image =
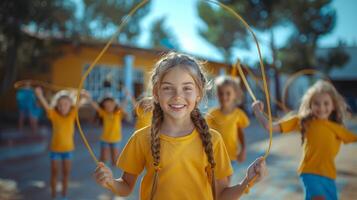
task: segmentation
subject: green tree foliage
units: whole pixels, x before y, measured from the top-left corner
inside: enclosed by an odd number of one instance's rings
[[[39,40],[27,34],[27,32],[40,33],[47,36],[67,35],[68,26],[67,21],[73,18],[74,5],[70,1],[54,0],[43,0],[21,1],[4,0],[0,2],[0,41],[2,60],[1,58],[0,65],[2,74],[1,92],[5,91],[10,87],[11,83],[15,80],[18,68],[26,66],[34,67],[40,60],[45,62],[51,52],[47,47],[49,47],[51,42],[50,40]]]
[[[317,56],[318,40],[325,35],[331,32],[335,26],[336,16],[336,11],[331,5],[332,0],[316,0],[312,1],[298,0],[290,0],[286,2],[292,10],[289,14],[288,17],[295,29],[294,33],[291,36],[287,45],[281,49],[278,57],[282,62],[282,70],[288,72],[295,72],[295,71],[307,68],[313,68],[328,72],[333,67],[343,66],[348,60],[348,55],[343,51],[341,47],[332,50],[327,54],[325,58]]]
[[[106,39],[111,36],[126,15],[128,15],[131,9],[141,2],[141,0],[134,0],[130,1],[124,0],[82,0],[84,5],[84,13],[79,19],[79,25],[76,30],[82,37],[93,38],[93,36],[99,38]],[[151,2],[147,3],[133,14],[130,19],[121,32],[118,39],[120,43],[130,44],[134,44],[141,32],[139,21],[150,12],[150,3]]]
[[[152,48],[159,49],[179,49],[179,46],[176,38],[165,25],[165,17],[161,17],[154,21],[151,27],[150,32],[150,45]]]
[[[330,49],[331,50],[327,52],[327,55],[321,56],[318,57],[318,61],[322,67],[323,66],[324,66],[322,70],[326,73],[328,74],[333,68],[342,68],[346,62],[347,63],[349,61],[350,57],[349,55],[345,50],[346,45],[342,42],[340,41],[338,46],[334,48]]]
[[[103,0],[99,1],[93,0],[82,0],[83,10],[82,14],[78,10],[80,6],[71,0],[32,0],[24,1],[2,0],[0,3],[0,45],[1,57],[0,66],[1,92],[8,90],[13,82],[16,78],[19,70],[25,67],[31,67],[31,69],[45,69],[49,62],[60,53],[57,48],[58,39],[74,42],[87,41],[105,39],[111,36],[122,19],[141,0],[126,1],[128,0]],[[119,42],[134,44],[136,38],[140,33],[139,21],[148,13],[151,3],[147,3],[143,8],[139,10],[131,17],[130,21],[121,33],[118,39]]]
[[[198,2],[198,13],[200,17],[204,22],[204,26],[199,28],[199,34],[211,44],[218,49],[221,53],[223,57],[226,62],[230,62],[232,58],[232,53],[235,47],[248,48],[249,46],[247,38],[248,36],[247,31],[241,23],[234,18],[231,14],[226,12],[221,8],[212,5],[202,1]],[[245,4],[235,4],[234,8],[240,13],[245,9]],[[231,6],[234,2],[226,2]]]

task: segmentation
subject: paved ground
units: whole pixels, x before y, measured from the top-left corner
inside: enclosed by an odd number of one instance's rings
[[[50,191],[48,186],[49,172],[49,162],[47,148],[47,139],[40,140],[34,142],[29,144],[9,144],[3,143],[0,147],[0,200],[26,199],[35,200],[50,199]],[[298,134],[293,134],[286,136],[275,136],[272,151],[268,159],[269,173],[270,173],[268,178],[254,187],[250,193],[240,199],[247,200],[251,199],[258,200],[268,199],[281,200],[285,199],[294,200],[303,198],[302,191],[296,171],[301,153],[300,138]],[[114,199],[111,194],[97,186],[91,176],[95,166],[88,153],[77,134],[75,139],[76,143],[76,149],[74,155],[72,175],[69,190],[69,199],[82,200],[99,200]],[[357,163],[357,144],[350,144],[342,147],[341,151],[337,159],[338,174],[337,183],[340,190],[340,196],[342,200],[357,199],[357,173],[356,169]],[[245,163],[234,166],[236,172],[233,178],[233,184],[243,177],[245,169],[251,161],[260,155],[263,155],[268,144],[267,140],[268,136],[262,130],[256,122],[252,120],[252,124],[246,131],[246,135],[249,146],[247,161]],[[99,145],[97,141],[100,131],[99,127],[85,126],[85,132],[93,149],[98,153]],[[124,141],[126,141],[132,132],[132,126],[124,125]],[[357,133],[357,119],[349,125]],[[137,189],[136,192],[128,198],[114,198],[117,199],[137,199]],[[42,132],[47,138],[49,130],[45,128]],[[10,129],[1,132],[2,135],[15,130]],[[114,168],[115,175],[119,176],[121,172]]]

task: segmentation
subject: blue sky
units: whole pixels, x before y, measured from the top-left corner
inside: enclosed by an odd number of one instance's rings
[[[143,33],[140,39],[140,44],[145,45],[149,34],[149,27],[152,21],[162,16],[166,17],[165,25],[171,30],[178,40],[182,51],[213,60],[221,61],[221,57],[218,51],[198,34],[197,28],[202,24],[196,10],[196,4],[198,0],[152,0],[151,13],[142,20]],[[343,39],[349,45],[356,45],[357,41],[357,1],[353,0],[333,0],[332,6],[337,10],[337,22],[334,30],[319,41],[320,46],[325,47],[335,46],[339,39]],[[251,48],[251,50],[235,50],[235,56],[247,62],[254,62],[257,58],[256,48]],[[275,31],[278,45],[283,45],[292,29],[280,27]],[[268,59],[270,58],[270,53],[266,45],[269,39],[265,33],[257,33],[262,50],[264,56]]]
[[[214,47],[198,34],[197,27],[202,26],[203,24],[197,13],[196,5],[199,0],[151,0],[151,11],[141,22],[142,29],[143,31],[138,42],[140,47],[148,47],[148,41],[150,26],[154,20],[163,16],[166,18],[165,25],[173,34],[177,39],[182,51],[211,60],[219,61],[223,60],[220,54]],[[357,0],[333,0],[332,5],[337,10],[337,19],[335,28],[332,32],[320,39],[319,43],[320,47],[331,47],[336,46],[340,38],[350,46],[357,46]],[[238,49],[235,50],[233,59],[239,58],[246,63],[254,63],[257,59],[257,51],[254,45],[250,50]],[[287,41],[292,29],[288,27],[278,27],[275,31],[276,38],[280,38],[275,41],[278,46],[284,45]],[[269,43],[269,38],[268,34],[255,32],[258,36],[264,58],[271,59],[269,49],[267,46]],[[81,4],[81,0],[72,0],[77,3],[79,9],[77,15],[83,14],[83,8]],[[108,30],[108,33],[114,32],[114,28],[113,30]]]

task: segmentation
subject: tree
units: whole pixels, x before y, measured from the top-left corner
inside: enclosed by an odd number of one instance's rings
[[[235,19],[231,14],[226,12],[222,8],[218,8],[204,2],[200,1],[198,4],[198,12],[200,17],[204,23],[204,27],[199,27],[199,34],[216,48],[220,51],[223,57],[225,62],[231,62],[232,57],[232,53],[235,47],[246,48],[250,48],[247,39],[247,31],[242,24]],[[234,8],[239,11],[243,11],[246,5],[242,4],[235,4]],[[227,4],[232,5],[233,2],[226,2]]]
[[[286,10],[284,1],[278,0],[225,0],[224,3],[240,13],[251,26],[256,29],[263,32],[269,32],[271,36],[270,43],[270,47],[272,54],[272,62],[269,62],[267,66],[272,68],[275,72],[274,74],[276,95],[276,99],[280,100],[280,87],[278,70],[276,66],[277,59],[277,50],[274,39],[274,28],[280,25],[286,21],[284,17],[286,14]],[[232,55],[229,51],[235,47],[237,47],[235,43],[231,41],[238,40],[244,44],[242,47],[247,48],[252,40],[247,37],[247,32],[241,23],[238,22],[232,15],[228,13],[224,15],[225,11],[221,8],[215,9],[208,9],[210,6],[199,5],[198,9],[199,9],[200,16],[211,29],[204,33],[203,36],[211,36],[206,38],[210,42],[214,44],[218,48],[222,49],[225,54],[225,61],[230,61]],[[214,23],[220,23],[219,27]],[[221,18],[222,15],[226,17]],[[234,23],[236,27],[232,26]],[[222,29],[222,32],[218,31]],[[222,34],[225,29],[226,31]]]
[[[20,68],[31,66],[31,68],[36,67],[40,69],[45,69],[49,62],[61,52],[58,49],[58,39],[63,39],[75,42],[103,39],[107,39],[115,29],[122,19],[140,0],[131,1],[121,0],[112,1],[110,0],[97,1],[93,0],[82,0],[84,9],[83,13],[78,16],[74,15],[79,7],[71,0],[34,0],[24,1],[2,0],[0,3],[0,43],[1,51],[0,72],[2,72],[0,93],[3,93],[8,90],[15,79]],[[135,43],[135,39],[140,33],[140,28],[139,23],[141,18],[148,13],[149,7],[149,3],[134,14],[119,36],[118,41],[125,43]]]
[[[282,70],[289,72],[294,72],[306,68],[313,68],[325,70],[319,66],[329,63],[320,62],[330,58],[322,59],[316,56],[318,40],[325,35],[331,32],[335,26],[336,17],[336,13],[331,4],[332,0],[317,0],[313,1],[297,0],[289,0],[288,3],[292,10],[288,17],[292,23],[296,30],[289,40],[291,42],[286,47],[282,48],[279,58],[282,62]],[[344,62],[335,63],[342,66],[347,60],[343,58]],[[339,51],[339,57],[341,57],[344,51]],[[325,65],[324,68],[328,68],[332,66]],[[330,51],[331,55],[336,53]],[[335,67],[338,65],[332,65]]]
[[[327,53],[327,55],[324,55],[318,56],[318,63],[322,66],[323,66],[322,70],[327,74],[334,68],[341,68],[345,65],[344,64],[348,62],[350,58],[349,54],[345,51],[346,44],[340,41],[337,47],[330,49]]]
[[[3,58],[0,66],[2,69],[3,73],[1,85],[1,93],[7,90],[12,82],[15,80],[19,64],[27,58],[38,58],[41,53],[47,51],[40,48],[48,45],[48,41],[41,42],[37,40],[33,41],[31,37],[26,32],[26,30],[31,30],[35,32],[47,31],[45,33],[51,36],[60,33],[65,34],[68,28],[65,22],[73,17],[74,6],[70,1],[54,0],[43,0],[21,1],[4,0],[0,2],[0,42]],[[18,56],[23,55],[22,58]]]
[[[86,39],[93,39],[93,37],[98,39],[106,39],[110,37],[116,29],[119,24],[120,24],[122,19],[129,13],[131,9],[141,2],[141,0],[134,0],[130,1],[126,0],[100,0],[102,1],[94,0],[82,0],[84,7],[84,12],[83,16],[79,17],[76,32]],[[130,20],[125,26],[119,36],[118,42],[128,44],[133,44],[137,41],[137,37],[141,32],[139,23],[142,18],[149,13],[150,9],[150,3],[151,2],[147,3],[133,14],[130,19]]]
[[[151,33],[150,38],[150,45],[152,48],[161,49],[159,48],[170,49],[179,49],[179,45],[177,44],[177,40],[175,36],[169,31],[168,30],[164,23],[166,18],[162,17],[153,22],[150,32]]]

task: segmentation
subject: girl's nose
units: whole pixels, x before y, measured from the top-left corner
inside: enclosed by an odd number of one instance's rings
[[[174,98],[177,99],[181,97],[182,96],[182,92],[178,89],[175,89],[174,92]]]

